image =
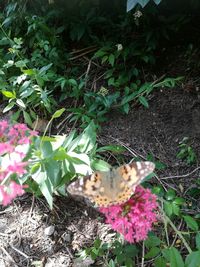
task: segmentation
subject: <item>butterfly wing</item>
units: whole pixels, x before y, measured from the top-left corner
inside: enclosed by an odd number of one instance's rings
[[[75,195],[80,195],[89,198],[91,201],[98,193],[99,189],[101,186],[101,176],[100,172],[95,172],[91,175],[87,175],[89,176],[82,177],[73,182],[69,185],[68,184],[67,190],[70,194]]]
[[[153,171],[155,167],[154,163],[147,161],[141,162],[134,162],[119,167],[111,172],[95,172],[91,175],[83,177],[70,184],[67,189],[70,194],[76,195],[80,195],[88,198],[99,206],[104,207],[117,204],[121,204],[127,201],[131,196],[134,192],[137,185],[141,183],[143,179]]]
[[[144,180],[145,177],[154,171],[155,165],[155,164],[149,161],[144,161],[140,162],[134,162],[122,166],[117,169],[121,176],[124,183],[128,185],[130,187],[135,187],[139,184],[140,184],[142,180]]]
[[[121,178],[119,184],[120,191],[119,191],[117,195],[116,193],[115,204],[121,204],[127,201],[133,194],[135,190],[136,186],[140,184],[146,176],[153,172],[155,165],[154,163],[148,161],[145,161],[141,162],[132,162],[132,163],[121,166],[116,170],[118,176],[122,177]]]

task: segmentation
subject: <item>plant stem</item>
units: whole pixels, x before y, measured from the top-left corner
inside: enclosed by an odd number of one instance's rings
[[[159,204],[160,213],[161,212],[163,217],[167,224],[168,222],[170,225],[182,241],[189,253],[193,252],[192,251],[192,250],[182,234],[177,228],[173,222],[171,220],[165,213],[160,206]]]

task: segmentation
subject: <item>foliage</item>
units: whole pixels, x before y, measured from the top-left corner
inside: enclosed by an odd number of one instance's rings
[[[186,136],[179,144],[179,152],[177,154],[177,158],[184,160],[186,160],[187,164],[189,164],[190,165],[195,163],[196,161],[197,163],[197,156],[195,152],[189,143],[189,140]]]
[[[132,105],[142,104],[147,109],[150,105],[148,99],[154,89],[174,87],[182,77],[170,78],[152,78],[154,73],[149,73],[149,69],[155,68],[158,54],[166,50],[167,42],[174,39],[180,31],[182,26],[191,21],[184,15],[162,14],[157,5],[162,1],[158,0],[127,0],[127,10],[136,9],[127,13],[123,10],[117,1],[107,2],[106,9],[103,1],[54,1],[56,5],[49,5],[47,0],[41,7],[41,1],[9,0],[1,4],[0,23],[0,85],[1,99],[5,105],[4,112],[14,111],[12,119],[16,121],[22,118],[30,127],[37,117],[51,117],[43,136],[35,136],[32,141],[27,147],[27,155],[20,160],[28,162],[27,173],[20,173],[20,179],[14,172],[12,177],[21,185],[20,190],[14,183],[15,196],[23,194],[24,184],[28,185],[27,190],[38,196],[44,196],[52,209],[53,203],[53,194],[65,195],[65,184],[77,176],[85,175],[94,170],[107,170],[110,165],[101,158],[101,152],[110,151],[118,154],[123,150],[118,146],[97,147],[96,132],[102,122],[106,120],[106,113],[118,109],[127,115]],[[200,250],[199,221],[199,215],[193,215],[193,210],[198,207],[200,188],[197,178],[194,187],[187,190],[186,195],[180,195],[173,189],[166,190],[161,186],[154,186],[146,184],[152,188],[152,192],[158,195],[160,206],[160,213],[159,229],[165,229],[156,234],[150,233],[142,249],[140,244],[132,245],[124,243],[116,239],[109,244],[96,240],[93,246],[84,250],[80,255],[85,258],[90,257],[94,261],[100,258],[105,262],[106,266],[133,266],[137,259],[142,257],[157,267],[167,266],[194,267],[199,265]],[[58,106],[65,106],[71,122],[79,121],[84,129],[81,134],[74,130],[68,135],[56,135],[50,137],[46,135],[50,123],[61,116],[65,109],[56,110]],[[179,146],[180,151],[176,157],[186,160],[188,164],[193,164],[198,160],[188,140],[183,140]],[[165,166],[157,161],[156,166],[161,169]],[[186,196],[190,196],[191,201],[188,203]],[[145,75],[147,67],[149,75]],[[184,225],[180,230],[178,225]],[[5,155],[1,156],[1,163]]]
[[[18,111],[12,116],[16,122],[21,115],[30,127],[40,113],[47,117],[65,100],[73,104],[68,110],[71,114],[71,121],[81,121],[84,128],[92,119],[98,124],[105,121],[107,112],[115,107],[128,114],[130,102],[138,102],[147,107],[149,106],[147,96],[152,92],[153,88],[169,84],[173,87],[178,79],[171,78],[171,82],[166,79],[158,83],[153,82],[143,83],[141,75],[141,67],[145,64],[154,64],[155,60],[154,51],[158,47],[160,40],[168,38],[172,32],[177,32],[177,19],[168,21],[158,16],[158,12],[155,7],[150,6],[144,13],[136,11],[134,15],[120,11],[116,21],[114,16],[107,15],[101,16],[101,6],[88,7],[88,3],[81,3],[81,9],[80,14],[75,15],[75,6],[71,7],[67,22],[60,8],[52,10],[50,5],[45,5],[37,13],[32,4],[28,5],[25,1],[21,0],[21,3],[10,1],[1,14],[2,22],[0,26],[0,54],[1,58],[0,65],[0,78],[1,84],[0,89],[3,99],[7,102],[4,112],[11,110]],[[80,55],[89,55],[93,66],[99,66],[97,71],[104,72],[102,80],[105,84],[96,89],[89,86],[92,82],[93,77],[89,78],[88,73],[90,69],[85,72],[84,64],[80,64],[75,60],[83,57],[70,52],[71,43],[81,41],[84,46],[90,44],[90,49],[80,49]],[[159,20],[157,28],[152,27],[151,23],[155,18]],[[65,40],[66,32],[69,32],[67,46]],[[102,92],[102,88],[106,88],[106,92]],[[121,39],[123,43],[117,43]]]

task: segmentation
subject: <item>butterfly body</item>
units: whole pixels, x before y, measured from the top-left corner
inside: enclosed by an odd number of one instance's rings
[[[142,162],[134,162],[129,164],[123,165],[117,168],[113,168],[107,172],[103,172],[97,171],[92,174],[81,178],[74,182],[69,185],[67,189],[69,193],[77,195],[81,195],[88,198],[99,206],[106,207],[111,205],[120,204],[126,202],[131,196],[134,192],[136,186],[149,174],[154,171],[155,165],[151,162],[146,161]]]

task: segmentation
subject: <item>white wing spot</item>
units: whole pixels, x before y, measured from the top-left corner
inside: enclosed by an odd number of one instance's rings
[[[142,167],[140,162],[136,162],[136,164],[139,171]]]
[[[80,185],[82,186],[84,183],[83,178],[81,178],[79,182]]]

